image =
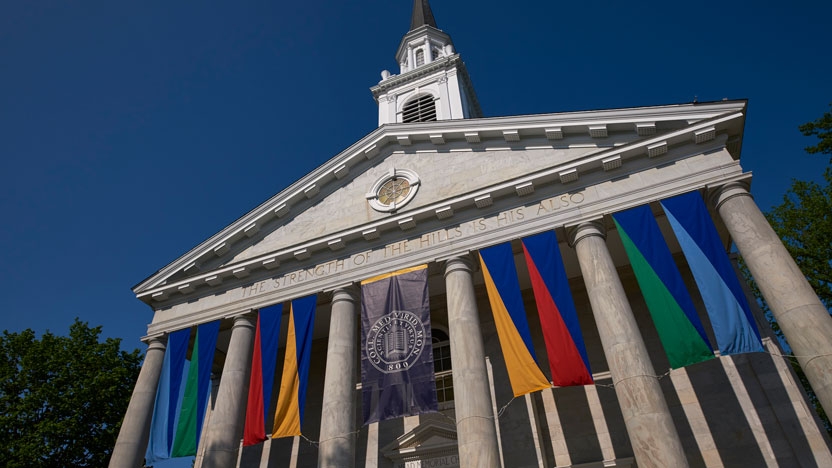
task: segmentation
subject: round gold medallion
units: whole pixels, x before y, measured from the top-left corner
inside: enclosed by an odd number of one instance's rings
[[[410,182],[406,179],[402,177],[393,178],[385,182],[378,190],[378,202],[383,205],[388,206],[402,203],[406,199],[409,194],[411,189]]]
[[[389,170],[382,176],[378,179],[366,194],[367,201],[373,209],[380,212],[393,213],[400,209],[412,200],[415,196],[421,183],[419,177],[414,171],[406,169],[396,169],[394,168]]]

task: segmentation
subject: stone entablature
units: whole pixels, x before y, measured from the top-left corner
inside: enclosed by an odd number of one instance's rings
[[[254,270],[252,275],[240,278],[233,275],[234,271],[249,265],[258,265],[273,253],[196,276],[188,282],[205,282],[216,275],[226,275],[222,284],[202,286],[195,294],[173,297],[159,308],[147,333],[154,334],[241,313],[296,297],[302,296],[397,269],[427,262],[539,232],[573,224],[685,192],[748,177],[724,149],[720,150],[721,141],[714,141],[712,145],[696,149],[704,154],[681,158],[659,170],[619,173],[617,178],[586,179],[587,185],[564,191],[560,186],[544,186],[527,197],[517,197],[510,183],[507,187],[508,194],[495,197],[492,205],[482,209],[471,206],[464,210],[457,210],[453,219],[438,220],[433,207],[423,211],[416,228],[405,231],[398,228],[383,231],[377,240],[351,242],[341,251],[321,250],[303,261],[284,262],[279,268]],[[302,246],[295,245],[286,251],[291,252]]]

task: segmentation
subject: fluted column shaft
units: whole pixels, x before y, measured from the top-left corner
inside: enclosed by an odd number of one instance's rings
[[[681,443],[642,337],[605,242],[606,231],[600,222],[591,222],[579,225],[570,231],[570,239],[576,250],[587,292],[626,427],[639,467],[647,468],[684,467],[689,466]]]
[[[221,377],[215,405],[204,438],[206,447],[202,466],[208,468],[222,468],[235,466],[242,437],[248,388],[255,328],[255,319],[252,315],[246,314],[234,318],[229,345]]]
[[[109,465],[112,468],[133,468],[142,466],[149,439],[150,427],[157,389],[163,363],[166,346],[166,337],[164,338],[154,338],[150,340],[140,372],[129,403]]]
[[[450,343],[455,400],[456,423],[460,466],[464,468],[500,467],[499,453],[482,337],[472,275],[474,265],[469,256],[451,258],[445,262],[445,275]]]
[[[334,290],[332,294],[331,314],[323,395],[318,463],[318,467],[327,468],[355,467],[355,392],[357,353],[357,326],[356,287],[351,285]]]
[[[745,185],[737,182],[716,189],[712,194],[712,201],[755,280],[773,315],[799,362],[827,414],[832,414],[832,319],[801,271],[750,195]]]

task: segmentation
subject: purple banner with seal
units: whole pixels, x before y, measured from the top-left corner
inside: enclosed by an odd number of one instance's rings
[[[438,410],[434,374],[427,275],[427,265],[423,265],[378,276],[362,281],[361,289],[362,318],[361,323],[362,349],[361,360],[363,411],[363,420],[365,424]]]

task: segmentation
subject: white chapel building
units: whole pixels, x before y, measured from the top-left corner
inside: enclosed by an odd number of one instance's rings
[[[410,27],[396,51],[397,73],[386,72],[371,90],[377,103],[379,127],[137,285],[133,292],[154,311],[146,335],[147,353],[109,466],[142,467],[168,334],[203,323],[221,320],[212,372],[213,388],[195,461],[195,467],[714,467],[832,467],[831,442],[760,310],[753,308],[765,352],[730,355],[671,370],[612,216],[642,204],[651,206],[689,291],[698,289],[659,202],[691,191],[702,195],[727,253],[733,243],[748,266],[827,412],[832,411],[832,320],[748,193],[752,177],[739,164],[747,107],[743,100],[483,118],[472,80],[448,33],[439,29],[427,0],[415,0]],[[514,399],[476,252],[486,247],[511,242],[540,369],[549,368],[520,239],[546,231],[555,231],[573,295],[595,385],[549,388]],[[360,282],[367,278],[427,263],[438,412],[361,425]],[[271,439],[259,445],[241,447],[257,310],[312,294],[318,299],[302,437]],[[714,332],[700,297],[693,293],[697,311],[713,344]],[[289,309],[284,309],[281,341],[285,343]]]

